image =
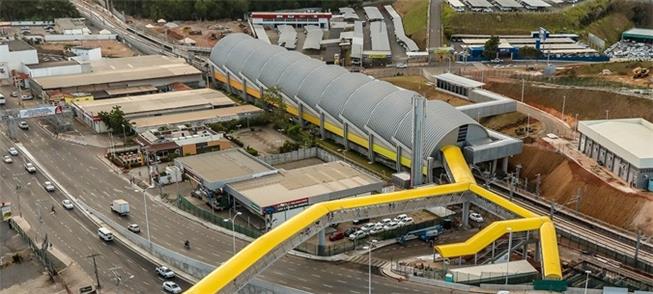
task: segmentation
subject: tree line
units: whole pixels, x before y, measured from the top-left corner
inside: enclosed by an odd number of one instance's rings
[[[75,17],[79,17],[79,13],[73,5],[72,3],[67,0],[0,0],[0,20],[12,21],[31,20],[53,20],[54,18]]]
[[[269,11],[306,8],[314,8],[335,11],[340,7],[360,7],[362,4],[362,0],[284,0],[280,1],[264,0],[111,0],[112,5],[116,10],[121,11],[128,15],[156,20],[162,18],[168,20],[213,20],[230,18],[233,19],[243,18],[245,14],[251,11]]]

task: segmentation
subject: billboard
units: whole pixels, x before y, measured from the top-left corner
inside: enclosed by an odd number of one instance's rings
[[[46,106],[42,107],[39,107],[27,109],[21,109],[19,112],[19,116],[24,119],[29,118],[47,116],[62,113],[63,109],[61,106]]]

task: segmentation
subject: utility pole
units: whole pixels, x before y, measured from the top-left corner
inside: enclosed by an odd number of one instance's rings
[[[566,95],[563,95],[562,113],[562,115],[561,119],[564,121],[565,106],[566,102]]]
[[[526,79],[522,78],[522,84],[521,97],[521,101],[523,104],[524,100],[525,86],[525,80]]]
[[[101,289],[101,285],[100,283],[99,276],[97,268],[96,259],[97,256],[100,256],[100,254],[95,253],[90,255],[86,257],[88,258],[92,258],[93,262],[94,270],[96,278],[96,289]]]
[[[638,258],[640,247],[641,240],[642,234],[640,229],[638,229],[637,232],[636,244],[635,251],[634,260],[635,264],[638,262]]]
[[[579,211],[582,197],[582,193],[580,187],[578,187],[576,191],[576,209],[577,213]]]

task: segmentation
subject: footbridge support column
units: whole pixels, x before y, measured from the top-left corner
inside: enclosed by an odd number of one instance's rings
[[[344,123],[343,132],[343,144],[345,148],[346,151],[349,151],[349,142],[348,137],[349,131],[349,127],[347,123]]]
[[[402,156],[402,151],[401,147],[397,144],[396,150],[395,169],[397,172],[401,172],[402,168],[401,160]]]
[[[326,138],[325,127],[324,128],[325,121],[325,117],[324,113],[320,113],[320,133],[321,139],[325,139]]]
[[[433,169],[434,162],[434,158],[430,156],[427,159],[427,168],[426,177],[427,175],[426,183],[428,183],[429,184],[434,182],[434,177],[433,173],[434,167]]]
[[[325,247],[325,229],[323,229],[318,232],[318,246],[316,254],[319,256],[325,255],[323,251]]]
[[[304,111],[304,107],[302,103],[299,103],[298,108],[298,115],[299,123],[300,127],[304,128],[304,121],[303,117]]]

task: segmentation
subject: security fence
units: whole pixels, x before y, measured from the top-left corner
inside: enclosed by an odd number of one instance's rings
[[[232,225],[236,232],[240,233],[253,238],[258,238],[262,233],[255,229],[242,226],[237,224],[233,224],[230,222],[225,222],[224,218],[212,212],[198,207],[189,201],[183,196],[179,195],[177,198],[177,207],[193,215],[211,223],[222,227],[229,230],[232,230]]]

